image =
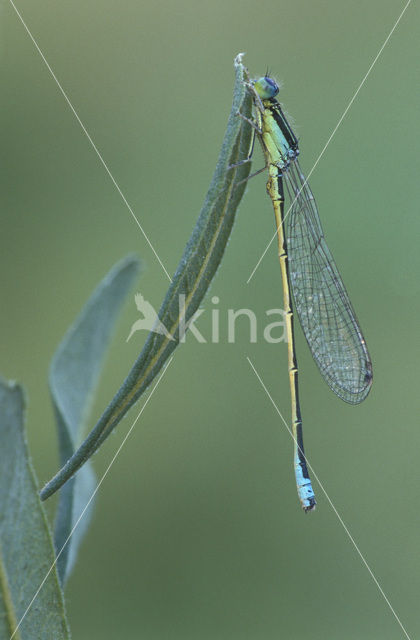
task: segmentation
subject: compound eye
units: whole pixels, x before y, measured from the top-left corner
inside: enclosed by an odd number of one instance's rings
[[[272,98],[278,94],[279,88],[276,82],[272,78],[268,77],[261,77],[254,83],[254,87],[261,99],[268,99]]]

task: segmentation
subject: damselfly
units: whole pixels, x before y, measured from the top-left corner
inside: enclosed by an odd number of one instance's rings
[[[292,407],[292,432],[294,440],[294,464],[298,494],[304,511],[313,510],[316,503],[304,452],[298,386],[298,370],[295,347],[291,291],[302,328],[313,357],[330,388],[347,403],[357,404],[364,400],[368,394],[372,383],[372,365],[363,335],[337,267],[325,241],[314,196],[301,171],[298,160],[299,151],[297,139],[286,119],[280,104],[276,99],[279,89],[275,81],[268,75],[248,84],[253,97],[255,114],[255,121],[249,121],[261,144],[269,174],[267,190],[273,205],[277,229],[278,249],[282,278],[285,316],[288,344],[288,362]],[[288,216],[284,212],[285,189],[290,201]]]

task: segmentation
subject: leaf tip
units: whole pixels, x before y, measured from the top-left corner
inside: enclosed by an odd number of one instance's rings
[[[242,53],[238,53],[234,59],[234,66],[238,66],[243,64],[242,58],[247,54],[244,52],[240,52]]]

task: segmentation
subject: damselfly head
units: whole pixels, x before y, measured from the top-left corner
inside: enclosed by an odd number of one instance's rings
[[[272,98],[276,96],[279,91],[279,87],[275,81],[271,77],[265,76],[260,78],[254,82],[254,87],[258,94],[261,99],[264,100]]]

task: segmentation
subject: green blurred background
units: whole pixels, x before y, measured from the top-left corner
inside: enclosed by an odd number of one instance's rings
[[[75,640],[127,638],[158,640],[397,638],[404,636],[317,483],[318,510],[305,517],[299,506],[293,476],[291,439],[246,361],[249,355],[287,421],[290,413],[285,345],[250,344],[245,321],[234,344],[228,344],[224,321],[220,344],[199,344],[190,336],[175,358],[99,492],[94,519],[67,590],[67,606]],[[405,4],[389,0],[163,1],[80,2],[18,0],[21,13],[168,270],[173,272],[198,214],[216,162],[231,103],[234,55],[244,50],[251,74],[263,74],[267,66],[284,85],[280,98],[297,125],[303,169],[308,173]],[[420,265],[419,250],[419,5],[411,4],[311,178],[326,233],[366,335],[374,365],[374,387],[365,404],[351,408],[333,395],[321,378],[299,331],[298,344],[305,440],[309,460],[412,638],[420,634],[417,600],[420,586],[418,466]],[[28,426],[30,445],[41,484],[57,469],[56,438],[47,387],[47,367],[58,342],[100,279],[119,258],[135,251],[146,265],[136,289],[158,308],[169,283],[9,3],[4,1],[1,14],[3,24],[2,77],[5,166],[2,170],[1,275],[2,282],[1,373],[25,384],[29,397]],[[222,265],[210,290],[220,298],[220,313],[243,307],[254,309],[263,325],[265,310],[281,306],[281,282],[274,243],[249,286],[247,278],[275,229],[263,174],[250,182]],[[127,303],[104,372],[92,418],[92,425],[119,385],[143,344],[144,333],[124,342],[137,315],[132,297]],[[134,409],[93,460],[98,474],[102,474],[136,414]],[[211,299],[208,295],[198,327],[209,337]],[[262,163],[258,150],[254,169]]]

